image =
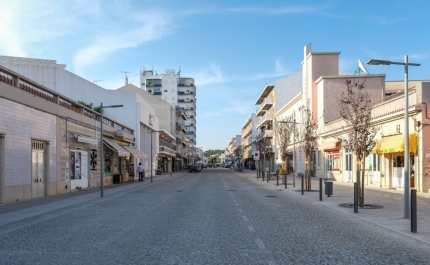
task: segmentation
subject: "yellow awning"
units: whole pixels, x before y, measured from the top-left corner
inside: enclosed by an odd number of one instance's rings
[[[396,135],[398,136],[393,136],[384,138],[377,142],[377,143],[371,152],[373,154],[382,154],[389,153],[404,152],[404,136],[402,135]],[[416,153],[418,145],[418,135],[416,134],[410,134],[409,137],[409,152],[412,153]]]

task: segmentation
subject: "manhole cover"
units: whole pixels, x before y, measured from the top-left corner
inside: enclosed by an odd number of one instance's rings
[[[226,190],[229,191],[238,191],[236,190]]]
[[[264,197],[274,198],[279,196],[270,195],[268,195]]]
[[[383,206],[374,204],[364,204],[364,207],[359,207],[359,209],[379,209],[383,208]],[[343,204],[339,204],[339,206],[347,208],[354,208],[354,203],[341,203]]]

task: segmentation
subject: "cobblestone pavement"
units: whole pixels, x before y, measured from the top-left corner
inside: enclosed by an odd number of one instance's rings
[[[375,219],[383,219],[382,213],[374,209],[372,213],[360,210],[359,214],[349,214],[347,210],[334,207],[333,201],[347,199],[335,194],[341,193],[340,185],[335,185],[334,196],[318,203],[316,192],[302,195],[289,185],[288,189],[255,179],[255,172],[237,173],[227,169],[206,169],[199,173],[187,173],[149,183],[135,183],[107,190],[103,198],[85,195],[71,197],[63,201],[73,201],[86,197],[77,203],[63,203],[64,207],[55,207],[40,214],[31,214],[38,206],[2,213],[0,219],[19,211],[21,217],[0,226],[0,264],[428,264],[430,260],[430,245],[426,237],[414,238],[385,224],[376,224],[368,215],[375,214]],[[389,207],[384,208],[388,214],[395,210]],[[380,196],[382,203],[391,198]],[[350,187],[344,185],[345,195]],[[44,205],[45,209],[54,203]]]

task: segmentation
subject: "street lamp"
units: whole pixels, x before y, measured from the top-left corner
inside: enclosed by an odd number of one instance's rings
[[[298,124],[295,119],[292,121],[279,121],[277,122],[282,123],[293,124],[293,187],[295,187],[295,180],[296,176],[295,172],[296,168],[296,163],[295,146],[295,133],[296,129],[295,128],[296,124]]]
[[[404,121],[405,131],[404,160],[404,216],[405,220],[409,218],[409,195],[410,185],[409,180],[410,162],[409,139],[409,113],[408,90],[408,66],[419,66],[422,64],[414,63],[409,63],[407,54],[404,56],[405,62],[395,62],[383,60],[372,59],[366,63],[372,65],[389,65],[393,64],[400,65],[404,65],[404,71],[405,85],[404,89],[405,99],[405,114]]]
[[[153,151],[152,153],[153,147],[152,134],[155,132],[164,132],[161,130],[157,130],[159,131],[153,130],[152,130],[149,132],[146,133],[151,133],[151,168],[150,166],[151,170],[151,184],[153,181],[153,160],[152,162],[153,156]]]
[[[101,154],[100,158],[101,162],[100,164],[101,166],[100,171],[100,175],[101,181],[100,179],[101,187],[100,191],[101,193],[101,197],[105,196],[104,195],[104,187],[103,183],[104,175],[104,169],[103,164],[104,160],[103,145],[103,108],[114,108],[123,107],[123,105],[119,105],[103,106],[103,103],[101,103],[100,107],[97,108],[100,109],[100,114],[101,119],[100,120],[101,124],[100,128],[101,134],[100,140],[101,139],[100,143],[101,147]]]

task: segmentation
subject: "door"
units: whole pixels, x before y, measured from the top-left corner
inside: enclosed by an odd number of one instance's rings
[[[40,141],[32,141],[32,172],[31,176],[32,184],[32,198],[35,198],[45,196],[45,161],[44,157],[45,153],[44,150],[45,146],[44,142]]]
[[[71,152],[70,160],[71,184],[71,189],[73,190],[77,188],[84,188],[88,187],[88,152],[84,151],[76,150],[72,151]]]
[[[391,183],[392,187],[404,187],[404,155],[397,154],[393,154],[393,168],[392,181]]]
[[[352,175],[353,177],[352,170],[352,164],[353,166],[352,159],[352,153],[350,152],[345,152],[344,159],[345,164],[344,169],[344,182],[352,182]]]

